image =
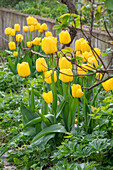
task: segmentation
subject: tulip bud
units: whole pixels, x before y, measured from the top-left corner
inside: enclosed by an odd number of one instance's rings
[[[45,31],[48,29],[47,25],[48,24],[44,23],[41,25],[41,29]]]
[[[32,45],[33,44],[32,41],[28,41],[27,43],[27,47],[30,48]]]
[[[49,31],[48,30],[45,34],[46,37],[52,36],[52,33]]]
[[[17,65],[17,71],[19,75],[19,76],[24,77],[26,77],[30,75],[30,68],[28,63],[27,62],[23,62],[20,64],[19,62]]]
[[[15,29],[11,29],[11,33],[10,34],[11,36],[15,36]]]
[[[8,35],[12,34],[11,33],[11,30],[13,30],[9,27],[8,26],[5,30],[5,34]]]
[[[33,45],[39,45],[41,40],[41,38],[36,37],[33,41]]]
[[[34,25],[30,25],[29,28],[30,32],[36,31],[35,30],[35,29]]]

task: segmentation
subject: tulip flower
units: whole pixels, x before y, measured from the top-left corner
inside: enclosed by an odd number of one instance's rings
[[[68,61],[72,59],[69,57],[65,58],[67,57],[61,57],[59,60],[59,66],[60,70],[63,69],[69,69],[69,67],[72,71],[72,66],[71,61]]]
[[[23,38],[23,35],[21,34],[17,34],[16,37],[16,41],[18,42],[22,42]]]
[[[47,25],[48,24],[44,23],[41,25],[41,29],[45,31],[48,29]]]
[[[83,96],[83,93],[80,85],[78,84],[74,84],[71,86],[72,92],[72,96],[75,98],[79,98]]]
[[[44,58],[38,58],[36,61],[36,70],[39,72],[43,72],[47,71],[48,67],[47,69],[47,65],[46,62]]]
[[[20,31],[20,25],[19,24],[15,24],[14,27],[15,31],[18,32]]]
[[[30,75],[30,68],[28,63],[27,62],[23,62],[20,64],[19,62],[17,65],[17,71],[19,75],[19,76],[24,77],[26,77]]]
[[[10,50],[15,50],[16,49],[16,45],[15,42],[9,42],[8,45]]]
[[[52,36],[52,33],[49,31],[48,30],[45,34],[46,37]]]
[[[50,71],[48,71],[44,72],[45,78],[46,79],[44,79],[47,84],[51,84],[51,77],[52,71],[54,75],[54,81],[56,84],[57,78],[56,71],[53,72],[51,69]]]
[[[46,103],[52,103],[53,99],[53,96],[52,91],[47,92],[49,93],[44,92],[42,96],[44,99]]]
[[[86,40],[83,38],[81,38],[75,41],[75,50],[77,51],[81,51],[81,43]]]
[[[61,44],[69,44],[71,42],[71,38],[69,33],[66,29],[66,31],[62,31],[59,35],[59,39]]]
[[[42,39],[42,45],[41,46],[43,51],[47,54],[52,54],[56,52],[57,50],[57,46],[56,39],[53,37],[46,37]]]
[[[23,26],[23,30],[24,32],[28,32],[29,28],[28,26]]]
[[[69,82],[73,81],[73,75],[72,77],[73,74],[71,69],[62,69],[61,71],[60,69],[59,79],[64,82],[66,83]],[[63,75],[63,73],[64,73],[64,74]]]
[[[28,41],[27,43],[27,47],[30,48],[32,45],[33,44],[32,41]]]
[[[15,36],[15,29],[11,29],[11,33],[10,34],[11,36]]]
[[[11,30],[13,30],[9,27],[8,26],[5,30],[5,34],[8,35],[12,34],[11,33]]]
[[[87,41],[86,40],[82,42],[81,45],[81,50],[83,54],[85,51],[91,52],[90,51],[91,49]]]
[[[103,88],[107,91],[113,90],[113,78],[111,78],[102,83]]]
[[[41,24],[39,23],[38,22],[35,26],[35,30],[40,30]]]
[[[77,75],[78,73],[81,78],[82,77],[84,77],[88,70],[88,66],[86,64],[82,64],[81,67],[77,67]],[[84,74],[82,75],[80,75],[80,74]]]
[[[13,54],[14,57],[17,57],[18,56],[18,52],[16,51],[14,51]]]
[[[30,25],[29,28],[30,32],[36,31],[35,30],[35,29],[34,25]]]
[[[101,80],[103,76],[104,75],[100,73],[96,73],[96,78],[97,80]]]
[[[41,38],[37,37],[33,40],[33,45],[39,45],[41,40]]]
[[[88,59],[88,66],[95,67],[93,66],[98,66],[98,62],[96,58],[95,57],[91,57],[89,58]]]

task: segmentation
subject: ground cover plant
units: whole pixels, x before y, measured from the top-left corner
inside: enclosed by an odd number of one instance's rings
[[[21,34],[20,25],[15,23],[14,28],[5,28],[5,34],[13,40],[8,43],[7,55],[8,69],[5,65],[1,66],[0,78],[1,86],[0,99],[1,103],[0,108],[0,128],[1,130],[0,157],[6,152],[8,153],[8,160],[16,165],[18,169],[90,169],[113,169],[112,153],[113,145],[112,135],[113,127],[113,118],[112,105],[113,97],[112,93],[113,87],[113,82],[112,69],[106,66],[100,56],[106,56],[110,53],[112,53],[112,49],[107,49],[102,53],[99,48],[92,47],[81,27],[84,37],[75,41],[75,50],[67,46],[72,40],[67,27],[77,28],[82,25],[80,21],[84,19],[76,14],[71,14],[67,13],[58,18],[57,23],[54,27],[57,31],[59,37],[60,45],[59,50],[57,46],[57,38],[53,37],[52,33],[48,31],[47,25],[44,22],[41,26],[37,19],[30,16],[26,18],[27,20],[27,26],[22,27],[25,33],[26,41],[24,41],[24,36]],[[1,167],[3,167],[2,157],[1,159]]]

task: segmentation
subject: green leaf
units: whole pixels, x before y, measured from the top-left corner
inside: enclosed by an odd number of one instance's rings
[[[30,111],[33,112],[35,111],[35,104],[34,99],[34,95],[33,86],[31,90],[30,101]]]
[[[111,0],[106,0],[105,2],[105,6],[108,8],[106,9],[113,10],[113,1]]]
[[[14,74],[17,74],[17,71],[15,67],[15,64],[13,64],[11,58],[9,57],[7,57],[9,64],[9,66],[11,70]]]
[[[61,25],[55,25],[54,24],[53,29],[61,29]]]
[[[37,140],[43,136],[53,133],[64,133],[69,134],[64,127],[65,126],[63,126],[60,124],[56,124],[52,125],[44,129],[38,134],[33,138],[32,142],[36,141]]]
[[[37,117],[38,116],[34,113],[33,113],[25,107],[23,103],[21,103],[21,113],[23,118],[23,122],[25,126],[28,122]]]

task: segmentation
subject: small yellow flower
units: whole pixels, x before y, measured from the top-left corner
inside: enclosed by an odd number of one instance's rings
[[[88,68],[86,64],[82,64],[81,67],[77,67],[77,75],[78,73],[80,77],[84,77],[88,70]]]
[[[64,82],[66,83],[69,82],[73,81],[73,74],[71,69],[62,69],[61,71],[60,69],[59,79]]]
[[[14,57],[17,57],[18,56],[18,52],[16,51],[14,51],[13,54]]]
[[[79,98],[83,96],[83,93],[80,85],[78,84],[73,84],[71,87],[72,92],[72,96],[75,98]]]
[[[15,24],[14,27],[15,31],[18,32],[20,31],[20,25],[19,24]]]
[[[28,32],[29,28],[28,26],[23,26],[23,30],[24,32]]]
[[[66,31],[62,31],[59,35],[59,39],[61,44],[69,44],[71,42],[71,38],[69,33],[66,29]]]
[[[16,49],[16,45],[15,42],[9,42],[8,45],[10,50],[15,50]]]
[[[30,48],[32,45],[33,44],[32,41],[28,41],[27,43],[27,47]]]
[[[36,70],[39,72],[43,72],[47,71],[48,67],[47,69],[47,65],[46,62],[44,58],[38,58],[36,61]]]
[[[63,69],[69,69],[69,67],[72,71],[72,65],[70,60],[72,59],[69,57],[65,58],[67,57],[61,57],[59,60],[59,66],[60,70]]]
[[[83,54],[85,51],[90,52],[91,49],[87,41],[86,40],[82,42],[81,45],[81,50]]]
[[[18,42],[22,42],[23,38],[23,35],[21,34],[17,34],[16,37],[16,41]]]
[[[44,99],[46,103],[52,103],[53,99],[53,96],[52,91],[47,92],[49,93],[44,92],[42,96]]]
[[[49,71],[44,72],[45,78],[46,79],[44,79],[47,84],[51,84],[51,74],[54,74],[54,81],[56,84],[57,78],[56,71],[52,72],[54,71],[51,70]]]
[[[26,77],[30,75],[30,68],[28,63],[27,62],[23,62],[20,64],[19,62],[17,65],[17,71],[19,75],[19,76],[24,77]]]
[[[41,40],[41,38],[37,37],[33,40],[33,45],[39,45]]]
[[[76,120],[75,118],[75,124],[79,123],[78,122],[77,118]]]
[[[5,30],[5,34],[8,35],[12,34],[11,33],[11,30],[13,30],[9,27],[8,26]]]

